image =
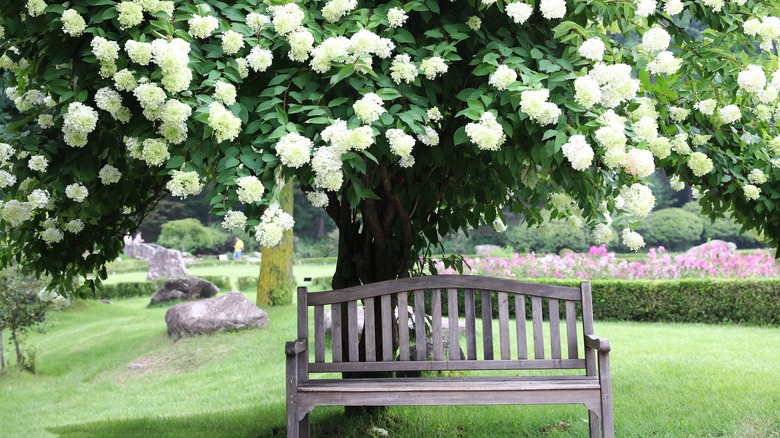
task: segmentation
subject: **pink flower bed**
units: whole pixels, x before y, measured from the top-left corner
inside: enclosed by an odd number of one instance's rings
[[[712,242],[697,247],[686,253],[672,257],[662,247],[650,249],[646,261],[640,262],[618,261],[614,253],[607,251],[605,246],[591,247],[589,254],[569,253],[561,256],[553,254],[538,255],[533,253],[522,255],[515,253],[511,259],[500,257],[467,258],[464,272],[477,274],[510,278],[558,278],[581,279],[648,279],[719,278],[752,277],[774,277],[779,274],[775,260],[769,252],[764,250],[756,250],[751,253],[739,253],[732,247],[722,242]],[[454,274],[453,270],[445,269],[440,265],[439,273]]]

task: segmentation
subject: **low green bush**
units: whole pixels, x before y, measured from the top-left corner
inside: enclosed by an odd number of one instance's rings
[[[202,224],[197,219],[188,218],[168,222],[162,225],[162,231],[156,243],[166,247],[195,254],[217,254],[225,252],[229,236],[223,231],[216,228],[211,228]]]
[[[231,278],[226,276],[218,276],[205,275],[197,277],[211,282],[222,292],[227,292],[231,291],[233,287],[232,285]]]
[[[129,298],[141,296],[146,296],[151,297],[158,290],[162,283],[154,282],[126,282],[128,283],[104,284],[95,291],[95,299],[116,299]]]
[[[237,278],[238,288],[240,291],[251,290],[257,290],[258,276],[245,276]]]

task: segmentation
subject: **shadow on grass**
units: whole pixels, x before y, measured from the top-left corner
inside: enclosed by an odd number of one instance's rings
[[[281,403],[275,405],[216,412],[199,413],[185,416],[140,418],[108,420],[87,423],[71,424],[47,429],[48,432],[60,437],[205,437],[286,437],[286,425],[285,406]]]

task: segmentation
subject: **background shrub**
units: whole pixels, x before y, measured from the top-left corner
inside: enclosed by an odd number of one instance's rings
[[[249,290],[253,291],[257,289],[258,280],[258,276],[246,276],[237,278],[238,288],[241,291],[245,291]]]
[[[203,225],[196,219],[189,218],[172,221],[162,225],[162,230],[157,243],[166,247],[194,254],[216,254],[223,253],[231,249],[224,247],[231,237],[216,228],[210,228]]]
[[[530,228],[523,224],[512,227],[507,233],[507,238],[509,245],[521,252],[552,253],[558,254],[562,249],[568,249],[578,252],[587,252],[593,242],[587,229],[578,227],[566,221],[555,221],[542,228]]]
[[[701,242],[704,226],[702,217],[679,208],[669,208],[652,212],[636,227],[636,231],[643,236],[647,247],[655,247],[662,246],[671,251],[683,251]]]
[[[133,282],[110,284],[103,284],[95,292],[95,299],[116,299],[129,298],[141,296],[146,296],[151,297],[160,287],[165,281],[159,281],[157,282]]]
[[[696,215],[702,221],[703,227],[702,241],[721,240],[735,243],[739,249],[766,247],[767,245],[762,242],[754,232],[750,231],[743,233],[741,231],[741,226],[732,219],[728,213],[722,218],[711,221],[707,218],[701,215],[701,206],[696,202],[689,202],[684,205],[683,209]]]

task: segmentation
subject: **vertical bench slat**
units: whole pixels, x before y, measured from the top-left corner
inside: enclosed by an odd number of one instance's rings
[[[500,352],[502,361],[511,359],[511,353],[509,333],[509,314],[508,295],[504,292],[498,292],[497,294],[499,317]]]
[[[374,298],[367,298],[363,300],[364,304],[364,331],[366,362],[374,362],[376,359],[376,338],[375,325],[374,302]]]
[[[382,361],[393,361],[393,333],[392,324],[393,318],[392,316],[391,295],[385,295],[381,297],[382,321],[381,320],[382,328]]]
[[[427,350],[426,333],[426,328],[424,294],[424,290],[414,290],[414,314],[415,330],[416,358],[418,361],[422,361],[426,360]]]
[[[448,289],[448,311],[449,333],[449,360],[460,360],[459,327],[458,305],[457,300],[457,289]]]
[[[335,303],[331,305],[332,338],[332,362],[342,362],[342,344],[341,321],[341,303]]]
[[[432,332],[433,354],[434,360],[443,360],[443,350],[442,341],[443,337],[442,330],[442,318],[441,295],[441,290],[437,289],[431,289],[431,296],[432,318]]]
[[[557,299],[550,299],[548,303],[549,307],[550,340],[551,344],[551,354],[553,359],[561,359],[561,347],[560,324],[560,318],[559,303]]]
[[[324,343],[324,306],[318,305],[314,307],[314,318],[315,322],[314,326],[315,336],[315,363],[324,363],[325,359],[324,350],[325,341]]]
[[[574,359],[578,358],[578,343],[576,319],[577,318],[576,311],[576,305],[574,301],[566,301],[565,305],[566,307],[566,323],[567,329],[568,351],[568,359]]]
[[[359,360],[358,350],[359,342],[357,316],[357,300],[348,301],[347,307],[348,323],[348,340],[349,344],[348,347],[349,355],[348,362],[358,362]]]
[[[532,304],[533,324],[534,350],[534,359],[544,359],[544,348],[543,325],[543,316],[542,301],[541,297],[533,296],[531,300]]]
[[[493,345],[492,322],[492,306],[491,291],[483,290],[481,294],[482,296],[482,306],[481,313],[482,317],[483,339],[483,344],[484,360],[493,360],[494,356]]]
[[[518,360],[523,360],[528,358],[527,351],[526,317],[525,296],[517,294],[515,297],[516,340],[518,353]]]
[[[474,291],[471,289],[465,289],[464,294],[465,316],[466,322],[467,360],[476,360],[476,343],[475,320],[475,312]]]
[[[408,307],[407,292],[402,292],[397,294],[398,308],[399,347],[399,357],[401,361],[409,361],[409,332]]]

